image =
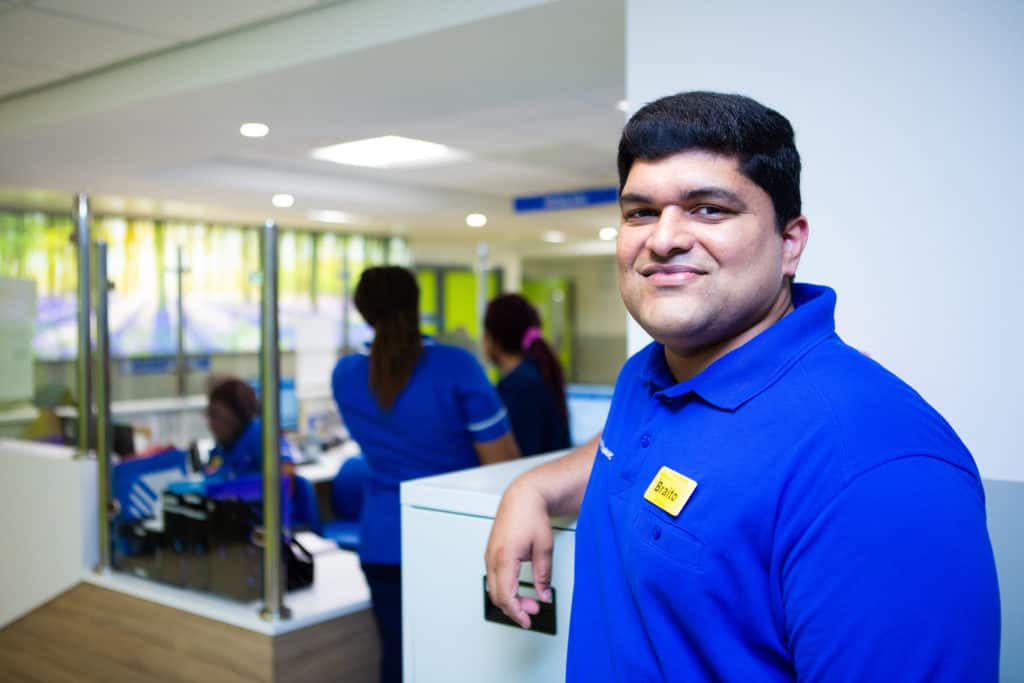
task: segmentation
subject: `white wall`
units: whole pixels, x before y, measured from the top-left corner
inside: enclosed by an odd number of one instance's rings
[[[31,280],[23,280],[0,277],[0,376],[3,380],[0,384],[0,402],[31,402],[34,393],[33,358],[32,345],[36,306],[36,283]]]
[[[985,477],[1024,481],[1024,438],[1020,429],[1024,362],[1020,347],[1024,329],[1024,271],[1018,261],[1024,252],[1024,234],[1018,215],[1024,146],[1019,126],[1024,107],[1020,75],[1024,70],[1024,4],[1010,1],[969,3],[964,0],[923,5],[880,1],[760,3],[735,0],[713,3],[627,0],[627,96],[633,107],[669,93],[696,88],[741,92],[779,110],[793,122],[804,163],[803,204],[811,225],[811,241],[801,268],[801,279],[831,285],[838,291],[837,325],[845,340],[870,354],[908,381],[944,414],[970,447]]]

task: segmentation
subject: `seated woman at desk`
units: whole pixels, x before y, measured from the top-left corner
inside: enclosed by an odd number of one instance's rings
[[[217,444],[210,454],[210,462],[206,469],[207,481],[232,480],[247,476],[260,475],[262,471],[262,423],[259,417],[260,407],[255,391],[249,384],[238,378],[226,378],[214,385],[209,394],[207,412],[209,428]],[[282,437],[279,446],[282,463],[282,473],[286,475],[294,474],[294,467],[287,443]]]
[[[519,294],[504,294],[491,301],[485,312],[483,344],[485,353],[502,374],[496,389],[506,407],[516,441],[523,455],[533,455],[571,447],[564,377],[561,366],[554,352],[543,338],[540,327],[541,321],[536,309]]]
[[[345,424],[361,448],[370,470],[361,520],[360,560],[369,585],[382,646],[381,683],[401,681],[401,554],[399,484],[404,480],[511,459],[519,454],[509,428],[504,407],[476,359],[466,351],[422,338],[419,331],[419,288],[411,271],[388,265],[365,270],[354,293],[357,310],[376,333],[368,354],[354,354],[340,359],[332,375],[333,394]]]

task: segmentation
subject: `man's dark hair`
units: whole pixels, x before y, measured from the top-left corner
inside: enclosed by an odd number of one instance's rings
[[[618,165],[620,194],[635,160],[657,161],[687,150],[701,150],[737,158],[740,172],[764,190],[773,202],[777,227],[781,231],[788,222],[801,214],[800,178],[801,162],[795,145],[793,128],[784,116],[750,98],[740,95],[695,91],[668,96],[647,104],[633,115],[624,128],[618,149]]]
[[[390,409],[413,374],[422,349],[419,327],[419,288],[414,275],[406,269],[398,266],[381,266],[365,269],[356,288],[354,300],[357,309],[366,322],[374,328],[375,334],[370,350],[369,384],[381,408],[386,411]]]

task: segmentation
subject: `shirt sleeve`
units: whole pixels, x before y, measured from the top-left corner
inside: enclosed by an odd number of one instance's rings
[[[279,440],[279,454],[281,462],[290,464],[294,463],[294,458],[288,442],[282,435]]]
[[[799,681],[994,681],[998,679],[1000,612],[997,580],[980,484],[974,476],[940,459],[920,456],[890,461],[856,477],[821,513],[793,548],[781,571],[786,630]]]
[[[510,431],[510,427],[506,409],[478,362],[468,352],[455,380],[457,399],[465,425],[475,443],[489,442],[502,436]]]

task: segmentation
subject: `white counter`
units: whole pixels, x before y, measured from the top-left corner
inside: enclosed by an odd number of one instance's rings
[[[333,481],[343,463],[351,457],[360,454],[361,450],[357,443],[350,439],[338,446],[323,452],[319,459],[315,462],[296,465],[296,473],[314,484]]]
[[[552,587],[555,592],[554,616],[555,634],[530,631],[485,619],[484,553],[493,518],[505,488],[518,475],[559,455],[549,454],[402,483],[401,492],[404,680],[408,683],[429,683],[433,681],[508,683],[523,681],[564,681],[566,647],[573,586],[573,560],[575,537],[575,520],[553,520],[553,550]],[[529,563],[524,563],[519,581],[531,583]]]
[[[423,478],[403,483],[401,487],[401,504],[405,506],[491,518],[495,516],[500,499],[508,485],[521,474],[544,463],[559,457],[569,450],[565,450],[542,455],[523,458],[507,462]],[[575,529],[575,519],[554,520],[555,528]]]
[[[76,451],[68,447],[11,439],[0,439],[0,536],[4,543],[3,559],[0,563],[0,628],[78,583],[84,571],[90,570],[98,560],[96,485],[96,462],[92,459],[75,459]]]
[[[355,553],[332,548],[315,554],[315,572],[313,585],[304,589],[287,592],[284,602],[292,614],[290,619],[272,622],[263,620],[259,615],[261,602],[241,603],[211,594],[167,585],[119,572],[108,572],[103,574],[87,573],[82,580],[102,587],[252,631],[271,636],[276,636],[370,608],[370,594]]]

